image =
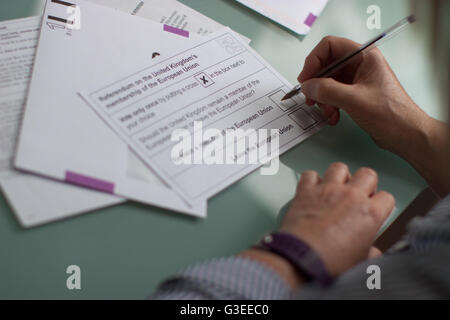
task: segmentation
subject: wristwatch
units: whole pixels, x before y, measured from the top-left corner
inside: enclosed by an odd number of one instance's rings
[[[316,282],[322,286],[329,286],[333,281],[333,279],[327,270],[322,260],[316,252],[305,242],[299,238],[289,234],[280,232],[275,232],[267,235],[262,238],[255,247],[261,249],[266,250],[278,255],[287,260],[293,265],[298,272],[304,276],[307,281]]]

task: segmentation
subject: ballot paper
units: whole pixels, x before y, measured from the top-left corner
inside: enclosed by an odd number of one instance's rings
[[[30,227],[107,206],[116,204],[125,201],[117,197],[73,186],[32,175],[19,172],[13,168],[12,162],[15,145],[30,77],[42,18],[37,16],[29,18],[0,22],[0,186],[4,194],[20,223],[24,227]]]
[[[55,179],[183,213],[201,217],[206,216],[206,201],[193,207],[188,205],[150,170],[138,162],[130,154],[127,147],[95,114],[77,95],[77,90],[123,70],[137,62],[146,63],[162,58],[169,52],[179,49],[189,44],[192,38],[199,37],[186,31],[138,17],[83,0],[78,0],[71,3],[53,0],[48,0],[44,15],[29,93],[25,109],[15,162],[17,168]]]
[[[206,35],[219,30],[224,27],[223,25],[210,18],[175,0],[96,0],[90,0],[90,1],[123,11],[159,22],[180,29],[189,31],[201,35]],[[242,35],[241,36],[249,43],[250,39]]]
[[[326,6],[328,0],[235,0],[258,12],[283,26],[300,35],[305,35],[307,34],[317,18]]]
[[[205,156],[204,148],[216,142],[227,141],[214,151],[218,154],[229,142],[222,137],[228,131],[255,129],[261,132],[261,138],[248,143],[248,148],[236,153],[236,158],[245,157],[248,150],[262,148],[274,139],[279,140],[279,152],[282,153],[318,131],[326,123],[317,109],[306,106],[304,96],[297,96],[285,102],[279,100],[293,87],[265,61],[232,31],[226,28],[180,50],[157,62],[141,64],[112,76],[107,76],[80,93],[93,110],[150,166],[190,204],[204,201],[259,167],[261,163],[241,163],[237,161],[233,164],[208,162],[197,159],[190,163],[177,161],[195,157],[200,149],[200,157]],[[190,144],[188,148],[173,152],[179,142],[171,135],[184,128],[184,136]],[[216,132],[208,137],[201,136],[208,129]],[[267,152],[267,159],[272,153]]]

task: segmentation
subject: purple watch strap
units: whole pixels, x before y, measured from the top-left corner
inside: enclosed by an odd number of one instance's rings
[[[286,259],[303,275],[308,279],[305,280],[315,281],[324,286],[330,285],[333,281],[333,279],[328,272],[322,260],[314,250],[304,241],[292,235],[285,233],[275,232],[263,237],[259,243],[260,247],[261,247]]]

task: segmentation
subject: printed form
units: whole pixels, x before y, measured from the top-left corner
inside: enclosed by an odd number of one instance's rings
[[[196,150],[205,150],[212,141],[217,141],[226,132],[241,129],[269,129],[268,143],[272,137],[272,131],[278,136],[280,154],[317,132],[326,123],[317,109],[304,105],[304,97],[300,96],[281,104],[280,99],[292,88],[290,84],[231,30],[226,28],[213,34],[164,60],[147,67],[134,70],[127,75],[118,76],[114,82],[100,84],[80,93],[86,101],[115,132],[151,167],[191,205],[209,198],[259,167],[261,163],[209,164],[200,161],[193,164],[179,163],[180,159],[194,154]],[[179,142],[171,138],[175,129],[183,129],[192,133],[192,149],[179,153],[179,159],[172,157],[173,150]],[[248,149],[263,147],[260,140],[240,154],[236,152],[235,160],[246,156]],[[209,129],[215,129],[216,136],[195,138]]]
[[[34,60],[40,27],[41,17],[30,18],[5,22],[0,22],[0,179],[17,173],[12,167],[12,159],[14,151],[18,129],[23,110],[23,106],[31,74],[31,70]]]

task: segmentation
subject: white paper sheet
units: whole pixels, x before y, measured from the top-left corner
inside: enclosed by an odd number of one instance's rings
[[[194,204],[209,198],[257,168],[261,164],[205,164],[201,161],[197,164],[176,164],[172,155],[173,148],[178,143],[171,141],[171,134],[176,129],[183,128],[192,133],[193,146],[182,154],[192,157],[200,149],[200,158],[208,140],[196,139],[196,134],[202,131],[195,127],[194,121],[203,121],[203,130],[210,129],[220,130],[214,139],[219,142],[225,129],[273,129],[279,138],[280,153],[284,152],[319,130],[324,124],[324,120],[316,109],[305,106],[303,95],[283,103],[279,101],[292,86],[232,31],[227,28],[175,52],[170,57],[154,63],[141,64],[124,72],[107,77],[80,93],[85,100],[116,133],[150,166],[187,201]],[[259,148],[265,144],[258,140],[252,145],[248,144],[249,148]],[[245,157],[245,151],[240,155]]]
[[[190,31],[199,35],[207,35],[223,28],[224,26],[210,18],[175,0],[96,0],[90,0],[90,1],[146,18],[181,29]],[[251,40],[241,35],[248,43]]]
[[[328,0],[235,0],[241,3],[269,18],[283,26],[300,35],[306,35],[309,31],[317,18],[326,6]]]
[[[26,95],[26,90],[28,86],[41,24],[41,16],[0,22],[0,186],[20,223],[23,227],[30,227],[107,206],[116,204],[125,201],[117,197],[81,188],[19,172],[12,167],[12,160],[18,131]]]
[[[139,179],[129,175],[129,154],[127,145],[115,136],[77,95],[76,91],[89,84],[93,83],[140,61],[143,63],[160,59],[167,52],[185,46],[195,36],[166,27],[161,24],[137,17],[83,0],[75,1],[81,18],[68,25],[64,20],[70,20],[72,13],[68,13],[68,6],[61,2],[48,0],[46,8],[27,102],[15,162],[18,168],[56,179],[111,193],[137,201],[192,215],[202,217],[206,216],[206,201],[192,208],[154,175],[147,171],[147,176],[142,175]],[[80,28],[72,28],[80,23]]]

